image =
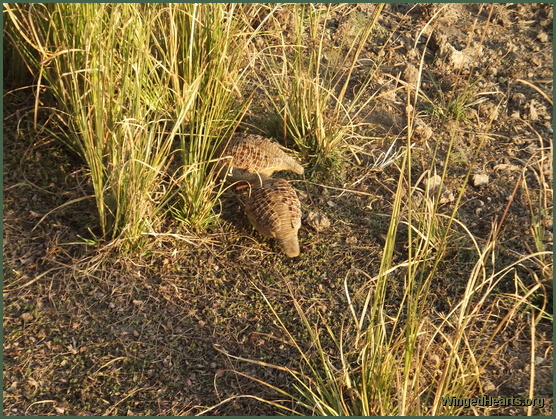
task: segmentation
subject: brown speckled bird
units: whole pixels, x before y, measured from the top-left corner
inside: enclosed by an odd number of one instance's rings
[[[295,191],[285,179],[275,179],[264,177],[262,180],[262,184],[256,183],[252,185],[245,203],[245,209],[251,223],[259,233],[265,236],[278,239],[280,245],[288,257],[295,257],[299,255],[298,231],[301,225],[301,213],[300,202]]]
[[[230,165],[227,178],[225,179],[231,182],[243,181],[256,182],[261,183],[262,178],[271,176],[274,172],[284,170],[289,170],[299,174],[304,174],[304,168],[291,157],[282,150],[277,144],[266,138],[259,135],[242,133],[235,133],[227,144],[223,144],[217,155],[221,157],[232,157],[231,164],[227,158],[221,160],[216,164],[223,178],[229,163]]]

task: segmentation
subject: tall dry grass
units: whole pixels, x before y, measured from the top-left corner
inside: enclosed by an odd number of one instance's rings
[[[156,231],[162,211],[173,205],[177,215],[193,228],[203,228],[214,219],[213,208],[219,193],[209,164],[220,141],[236,127],[245,105],[241,95],[242,67],[248,36],[245,15],[254,5],[198,4],[5,4],[5,12],[11,22],[7,37],[23,58],[36,78],[37,106],[45,86],[59,105],[58,116],[68,128],[60,139],[80,154],[89,169],[102,235],[106,239],[120,238],[135,246],[143,242],[144,234]],[[181,174],[167,176],[170,159],[177,150]],[[179,202],[172,199],[178,194]]]
[[[346,149],[347,143],[362,138],[362,117],[372,99],[368,92],[374,71],[371,65],[360,60],[365,47],[370,41],[376,29],[376,23],[385,4],[378,3],[370,18],[364,18],[352,8],[352,34],[343,38],[338,45],[331,41],[326,25],[333,15],[350,6],[346,5],[298,4],[292,5],[289,11],[292,21],[290,39],[281,31],[271,31],[268,37],[262,36],[258,53],[264,72],[258,75],[261,86],[272,106],[272,119],[277,136],[295,143],[310,162],[310,171],[321,170],[332,172],[341,164],[341,157]],[[274,27],[281,27],[275,15],[278,5],[271,12],[270,22],[274,22]],[[361,75],[361,68],[365,68],[367,75]]]
[[[231,358],[287,372],[294,383],[288,388],[279,388],[257,377],[250,377],[241,371],[237,373],[267,386],[280,395],[278,400],[265,401],[284,413],[339,416],[410,415],[460,415],[468,412],[465,408],[448,402],[452,398],[463,399],[485,394],[485,373],[509,343],[502,333],[520,312],[530,311],[531,327],[525,332],[531,339],[531,382],[527,396],[534,398],[535,358],[535,327],[542,318],[553,321],[548,306],[552,266],[552,253],[543,237],[543,217],[550,211],[552,194],[546,168],[551,161],[540,137],[540,152],[528,165],[541,187],[532,192],[524,180],[516,185],[523,188],[532,219],[532,235],[536,248],[509,261],[499,256],[504,253],[499,238],[511,200],[503,214],[492,222],[487,239],[479,240],[459,217],[459,209],[476,161],[489,135],[492,120],[483,121],[482,133],[450,213],[444,214],[440,207],[441,187],[433,189],[426,180],[438,176],[430,170],[417,180],[413,175],[412,137],[418,100],[424,99],[418,87],[407,87],[407,142],[399,170],[398,185],[394,197],[390,222],[377,275],[373,276],[360,269],[352,268],[344,279],[346,315],[340,319],[328,317],[325,310],[304,308],[288,279],[284,280],[305,337],[278,313],[283,309],[272,304],[262,290],[258,290],[274,316],[287,343],[298,352],[300,361],[295,368],[275,365],[234,355],[221,347],[216,348]],[[449,254],[455,249],[464,252],[467,268],[455,279],[465,285],[461,295],[454,295],[446,313],[434,310],[435,295],[431,290],[434,281],[445,276],[443,270]],[[477,103],[469,94],[472,81],[468,80],[462,94],[452,107],[437,116],[453,119],[439,179],[442,185],[455,158],[454,147],[460,125],[465,119],[465,108]],[[403,244],[408,254],[402,262],[395,262],[394,256],[402,226],[408,232]],[[402,281],[403,294],[393,307],[389,299],[390,290],[399,288]],[[514,293],[500,293],[501,284],[514,283]],[[285,114],[295,105],[281,103],[274,106]],[[474,414],[489,414],[489,408],[476,408]],[[310,83],[297,91],[310,95]],[[431,160],[438,161],[439,149],[433,149]],[[320,108],[315,95],[312,111]],[[226,403],[239,396],[234,396],[221,402]],[[292,74],[284,70],[279,76]],[[304,138],[298,131],[293,136]],[[285,97],[285,90],[277,97]],[[301,117],[296,122],[309,120]]]

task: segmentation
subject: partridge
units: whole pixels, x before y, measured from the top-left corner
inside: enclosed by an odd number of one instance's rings
[[[299,255],[298,231],[301,225],[301,213],[300,202],[295,191],[285,179],[275,179],[264,177],[262,183],[256,183],[251,186],[248,196],[245,202],[245,210],[251,223],[259,233],[265,236],[278,239],[279,244],[288,257],[295,257]]]
[[[304,174],[304,168],[291,157],[287,154],[275,143],[266,138],[259,135],[242,133],[235,133],[227,144],[224,143],[217,155],[224,158],[217,162],[221,178],[228,168],[228,161],[225,157],[231,157],[231,161],[228,173],[226,179],[231,182],[244,181],[261,183],[261,177],[270,177],[274,172],[284,170],[289,170],[299,174]]]

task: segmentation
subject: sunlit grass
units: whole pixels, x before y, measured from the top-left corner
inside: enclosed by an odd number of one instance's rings
[[[352,16],[353,32],[338,45],[331,44],[325,24],[343,5],[289,4],[293,24],[291,38],[269,25],[282,5],[194,4],[133,5],[129,4],[19,4],[4,6],[11,23],[6,33],[36,76],[37,108],[46,88],[60,106],[59,117],[67,127],[66,136],[59,138],[82,157],[89,170],[103,239],[123,239],[127,247],[140,247],[147,235],[156,236],[164,213],[168,210],[190,230],[203,231],[217,219],[216,207],[224,186],[213,172],[216,148],[236,129],[249,104],[244,85],[248,72],[261,63],[255,78],[272,107],[269,124],[275,137],[295,142],[313,173],[334,171],[341,163],[346,147],[365,142],[363,118],[376,96],[369,90],[376,69],[367,59],[363,76],[361,53],[372,37],[383,6],[378,4],[370,20]],[[378,275],[353,267],[344,278],[345,317],[338,319],[302,306],[288,279],[284,281],[307,341],[301,339],[266,296],[259,290],[286,339],[299,355],[300,365],[290,368],[229,356],[288,372],[295,385],[281,389],[255,378],[290,401],[266,401],[286,413],[329,415],[456,415],[468,412],[459,407],[442,405],[444,396],[466,398],[480,393],[486,369],[508,342],[500,344],[501,333],[517,312],[531,312],[531,385],[528,396],[533,397],[535,325],[542,319],[553,320],[547,306],[552,270],[551,242],[547,244],[546,225],[551,219],[552,190],[551,185],[552,149],[539,134],[539,149],[524,168],[501,217],[492,221],[489,233],[480,241],[458,215],[468,183],[493,121],[481,121],[477,145],[470,155],[450,212],[440,209],[441,188],[432,191],[427,180],[438,174],[443,184],[456,161],[455,142],[472,109],[484,100],[476,87],[476,79],[467,78],[456,91],[430,99],[416,86],[407,85],[407,141],[401,152],[389,150],[376,163],[384,167],[400,159],[398,178]],[[428,158],[436,164],[414,179],[413,130],[419,101],[430,104],[432,118],[450,119],[448,141],[438,141]],[[505,224],[505,214],[520,190],[530,216],[533,248],[509,261],[500,257],[500,234]],[[465,252],[466,270],[453,275],[462,285],[462,294],[453,296],[447,311],[437,312],[431,288],[448,263],[447,254],[457,248]],[[392,289],[403,290],[397,306],[388,301]],[[500,283],[513,284],[513,291],[498,292]],[[441,146],[447,158],[437,163]]]
[[[293,21],[293,39],[289,40],[280,32],[261,38],[266,40],[259,52],[264,71],[264,82],[261,78],[261,85],[273,108],[273,128],[277,136],[294,142],[310,161],[310,171],[318,170],[334,173],[346,148],[346,140],[361,136],[359,119],[362,111],[372,98],[368,94],[368,86],[372,79],[372,67],[367,74],[355,83],[357,87],[353,89],[357,71],[361,66],[359,59],[364,47],[369,41],[384,5],[378,3],[371,18],[360,23],[354,16],[354,35],[345,38],[339,46],[331,42],[326,26],[336,8],[342,8],[342,5],[292,4],[291,12]],[[351,99],[346,100],[348,92]]]
[[[549,210],[552,197],[544,165],[551,161],[543,147],[535,160],[533,173],[541,187],[534,192],[522,182],[532,218],[532,236],[536,245],[528,254],[518,255],[510,262],[501,256],[500,234],[505,224],[505,213],[493,222],[486,238],[478,239],[458,216],[461,202],[476,161],[488,137],[492,120],[483,121],[483,131],[469,161],[451,211],[446,215],[440,208],[441,188],[430,190],[426,180],[437,174],[431,169],[418,179],[413,179],[412,136],[417,100],[423,97],[419,91],[408,86],[408,96],[407,143],[399,171],[398,186],[393,199],[390,224],[384,245],[378,274],[374,276],[353,267],[344,279],[346,314],[342,319],[328,317],[325,309],[305,308],[295,293],[289,280],[283,279],[302,329],[302,334],[284,319],[277,307],[259,290],[291,347],[300,355],[298,368],[289,368],[235,356],[221,348],[216,348],[228,356],[242,361],[286,371],[294,382],[290,388],[278,388],[258,378],[252,378],[278,393],[282,401],[272,400],[266,401],[285,413],[340,416],[433,415],[458,415],[471,413],[462,407],[443,403],[447,397],[468,398],[484,394],[484,378],[489,366],[510,341],[502,337],[502,331],[511,324],[513,316],[525,310],[531,311],[531,380],[534,380],[534,328],[541,318],[553,320],[548,310],[550,273],[552,269],[551,253],[542,234],[542,218]],[[434,309],[436,296],[431,291],[433,282],[439,278],[446,280],[447,255],[456,248],[465,252],[465,270],[449,273],[464,286],[460,295],[454,295],[447,311],[440,312]],[[468,83],[459,98],[438,117],[455,119],[448,136],[448,144],[441,144],[446,153],[439,179],[444,183],[455,156],[454,145],[460,125],[465,123],[467,109],[480,103],[470,95],[471,87]],[[407,233],[402,246],[408,251],[404,262],[394,262],[395,249],[400,247],[398,232],[403,226]],[[402,300],[393,307],[389,300],[391,289],[403,288]],[[514,293],[499,293],[500,285],[514,281]],[[474,409],[473,414],[489,414],[489,407]],[[436,161],[440,145],[432,151],[431,161]],[[533,381],[527,397],[535,397]],[[415,199],[416,190],[422,190],[422,200]]]
[[[547,278],[539,278],[532,284],[523,274],[523,269],[531,263],[551,257],[548,250],[525,255],[505,266],[498,266],[500,223],[492,223],[490,237],[480,242],[455,215],[444,215],[437,209],[434,196],[425,195],[420,205],[408,211],[406,204],[411,200],[400,187],[394,199],[392,216],[378,275],[371,276],[363,270],[352,268],[344,279],[346,314],[343,318],[330,318],[324,310],[303,308],[289,280],[283,279],[304,332],[303,338],[280,315],[277,307],[259,290],[290,345],[300,354],[299,368],[292,369],[235,356],[221,348],[217,348],[228,356],[239,360],[286,371],[294,381],[293,388],[278,388],[256,377],[256,381],[292,400],[294,404],[274,401],[267,401],[286,413],[339,416],[410,415],[460,415],[467,412],[463,407],[444,404],[445,397],[468,398],[483,394],[483,377],[490,364],[509,342],[500,336],[515,314],[529,308],[533,310],[531,335],[537,322],[543,317],[552,320],[546,306],[548,299]],[[460,246],[466,242],[466,259],[471,261],[469,268],[454,279],[465,283],[464,291],[452,300],[448,312],[439,312],[434,309],[435,296],[431,291],[432,282],[446,274],[442,272],[446,254],[452,246]],[[408,229],[408,257],[403,263],[393,263],[396,233],[403,223]],[[402,282],[404,291],[401,301],[394,309],[388,299],[391,289],[400,287]],[[509,280],[515,283],[515,293],[499,294],[499,285]],[[400,186],[404,183],[410,170],[410,161],[406,154],[400,175]],[[536,294],[542,303],[531,308],[531,300]],[[488,407],[475,413],[488,415]],[[529,397],[535,397],[532,386]]]
[[[199,89],[192,103],[190,119],[181,128],[177,134],[179,138],[181,170],[176,175],[179,199],[173,211],[178,218],[194,229],[204,229],[215,220],[216,216],[213,209],[222,191],[222,185],[212,171],[214,155],[221,141],[226,140],[237,126],[247,103],[242,96],[244,55],[248,40],[247,27],[242,17],[250,6],[215,4],[204,5],[184,4],[168,6],[159,17],[161,25],[166,21],[172,22],[172,33],[160,40],[159,53],[168,57],[167,61],[176,77],[175,84],[179,86],[199,82]],[[176,109],[184,108],[187,97],[178,86],[174,99]]]
[[[124,238],[135,246],[142,241],[143,234],[155,232],[161,210],[172,204],[178,217],[194,228],[205,228],[215,217],[213,208],[218,198],[218,188],[209,164],[218,145],[236,126],[246,104],[241,95],[242,66],[247,38],[244,15],[255,6],[179,4],[171,5],[93,4],[66,4],[26,5],[5,6],[13,27],[10,38],[38,79],[36,90],[38,103],[40,90],[46,86],[61,106],[59,114],[68,128],[66,135],[60,139],[80,154],[90,171],[102,235],[107,239]],[[169,184],[165,177],[171,152],[177,138],[179,145],[180,172]],[[172,199],[177,193],[181,199],[177,202]]]
[[[157,24],[157,9],[127,4],[65,4],[27,5],[17,4],[7,11],[20,36],[13,41],[27,59],[34,73],[39,75],[37,94],[45,83],[61,106],[61,116],[67,126],[67,136],[63,140],[79,153],[89,168],[102,233],[107,239],[124,238],[134,245],[141,243],[142,233],[151,231],[157,225],[161,199],[154,193],[159,189],[163,171],[166,167],[174,134],[189,116],[199,84],[198,80],[182,86],[184,101],[176,112],[170,86],[174,77],[165,62],[148,53],[164,28]]]

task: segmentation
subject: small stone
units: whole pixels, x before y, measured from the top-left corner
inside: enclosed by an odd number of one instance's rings
[[[541,32],[537,35],[536,39],[543,43],[544,43],[548,42],[549,38],[548,34],[545,32]]]
[[[533,103],[534,102],[531,102],[529,111],[530,113],[530,120],[534,121],[538,120],[538,114],[536,109]]]
[[[419,72],[417,68],[413,65],[408,63],[405,69],[402,74],[402,78],[409,84],[414,87],[416,86],[419,79]]]
[[[490,380],[486,379],[484,380],[483,381],[483,391],[488,393],[493,391],[497,388],[495,386]]]
[[[455,201],[455,197],[451,190],[446,187],[442,182],[440,175],[433,175],[429,179],[425,181],[429,189],[429,197],[435,198],[439,187],[441,189],[441,193],[439,199],[439,203],[443,204]]]
[[[442,183],[441,178],[439,175],[433,175],[432,177],[425,181],[430,190],[434,190],[438,188]]]
[[[358,241],[357,237],[353,236],[346,238],[346,244],[354,245],[358,243]]]
[[[443,184],[441,195],[439,201],[440,204],[444,204],[449,203],[455,201],[455,197],[451,190],[450,190],[444,185]]]
[[[473,174],[472,180],[473,186],[477,186],[476,187],[485,185],[489,183],[489,176],[483,173]]]
[[[28,312],[24,312],[26,313],[21,314],[20,318],[25,322],[29,322],[29,321],[33,320],[34,317],[32,313]]]
[[[330,227],[331,223],[329,219],[323,214],[317,212],[311,211],[307,216],[307,224],[314,228],[318,232],[325,230]]]
[[[414,135],[415,139],[421,141],[425,141],[431,138],[433,134],[433,132],[432,128],[421,121],[421,123],[417,122],[421,120],[416,119],[416,126],[414,130]]]
[[[491,119],[494,121],[498,119],[499,115],[498,109],[494,104],[490,102],[486,102],[486,103],[479,104],[477,109],[480,116],[486,118]]]
[[[416,190],[412,195],[411,197],[413,208],[419,207],[423,201],[424,196],[420,191]]]

